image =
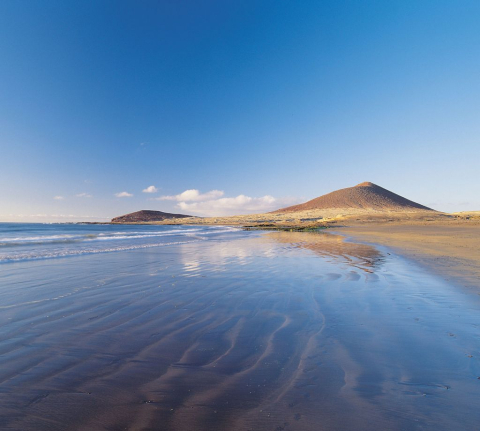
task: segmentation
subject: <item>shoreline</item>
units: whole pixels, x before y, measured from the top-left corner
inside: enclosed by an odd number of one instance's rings
[[[346,236],[353,241],[361,241],[368,244],[384,246],[404,257],[411,260],[439,276],[446,281],[453,283],[470,291],[474,288],[476,294],[480,295],[480,225],[462,226],[454,226],[447,224],[424,225],[418,224],[396,224],[390,225],[379,224],[375,225],[352,225],[335,229],[335,233]]]
[[[345,228],[292,232],[290,227],[256,226],[257,232],[239,231],[216,238],[208,234],[204,240],[172,243],[167,237],[168,248],[161,247],[85,256],[74,261],[62,259],[46,264],[20,263],[4,267],[2,305],[5,310],[0,321],[4,335],[2,361],[2,415],[6,427],[25,430],[64,429],[70,422],[82,429],[119,428],[155,428],[160,422],[165,430],[284,429],[287,422],[292,431],[318,430],[319,424],[340,429],[410,429],[430,427],[446,431],[459,426],[473,430],[480,417],[474,405],[478,397],[479,362],[476,324],[480,307],[480,298],[441,278],[375,242],[375,247],[350,236]],[[109,229],[108,225],[97,232],[120,231],[189,231],[182,227]],[[391,405],[401,406],[401,415],[391,415]],[[218,226],[203,226],[204,231],[217,230]],[[384,227],[390,233],[392,224]]]
[[[275,214],[263,214],[239,216],[180,219],[172,219],[159,222],[131,223],[124,224],[157,225],[221,225],[241,228],[247,230],[308,232],[325,229],[327,231],[335,230],[337,234],[345,234],[353,239],[390,248],[398,254],[413,260],[446,280],[467,288],[480,288],[480,216],[478,212],[448,214],[428,211],[396,213],[392,212],[384,213],[378,212],[350,214],[346,211],[335,211],[329,214],[314,212]]]
[[[317,227],[299,226],[270,226],[244,227],[245,230],[285,231],[290,232],[305,232],[324,231],[333,235],[343,236],[344,240],[368,245],[385,247],[397,254],[414,262],[434,274],[440,277],[445,281],[467,289],[472,293],[480,294],[480,224],[467,224],[462,222],[457,225],[446,223],[421,224],[417,223],[369,223],[368,225],[354,224],[339,226],[321,226]]]

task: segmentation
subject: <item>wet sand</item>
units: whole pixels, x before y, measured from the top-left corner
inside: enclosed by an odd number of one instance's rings
[[[382,244],[411,259],[424,267],[429,271],[434,271],[446,280],[478,291],[480,284],[480,211],[473,211],[448,214],[435,211],[381,211],[346,208],[324,210],[311,210],[283,213],[254,214],[228,217],[175,219],[153,224],[181,224],[245,226],[269,229],[273,228],[307,230],[322,227],[332,228],[336,232],[373,244]]]
[[[447,221],[415,222],[376,223],[350,224],[339,229],[338,232],[371,243],[385,245],[420,264],[429,270],[437,273],[447,280],[475,290],[480,294],[480,220],[468,220],[455,219]]]
[[[270,233],[246,232],[242,238],[194,243],[48,261],[22,262],[0,266],[0,428],[20,430],[341,430],[431,430],[476,429],[480,420],[478,401],[480,397],[480,303],[475,295],[469,295],[407,260],[369,245],[346,242],[340,236],[321,233]]]

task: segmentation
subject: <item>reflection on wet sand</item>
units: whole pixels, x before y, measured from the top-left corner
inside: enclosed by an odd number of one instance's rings
[[[0,425],[2,429],[36,430],[91,429],[170,430],[426,430],[475,429],[480,418],[476,405],[479,395],[479,305],[396,256],[384,256],[373,247],[350,243],[332,235],[299,233],[273,233],[265,235],[249,235],[236,240],[210,241],[108,255],[43,262],[18,264],[2,274],[0,329]],[[18,291],[28,292],[28,298],[18,301]]]
[[[283,244],[289,248],[295,247],[310,250],[323,257],[327,258],[331,258],[333,262],[349,265],[362,271],[371,272],[382,264],[383,260],[382,254],[373,246],[359,243],[347,242],[343,236],[321,232],[276,232],[262,238],[268,241],[273,240]]]

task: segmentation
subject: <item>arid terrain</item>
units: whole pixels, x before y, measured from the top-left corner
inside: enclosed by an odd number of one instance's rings
[[[334,208],[345,209],[378,210],[383,211],[430,210],[432,209],[407,199],[401,196],[371,182],[364,182],[355,186],[337,190],[304,203],[277,210],[275,213],[296,212],[310,210],[329,210]]]

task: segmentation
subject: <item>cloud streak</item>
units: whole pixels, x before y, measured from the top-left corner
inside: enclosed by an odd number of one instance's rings
[[[291,205],[300,201],[295,198],[278,198],[268,195],[261,197],[252,197],[242,194],[235,197],[224,197],[224,192],[219,190],[213,190],[206,193],[201,193],[196,189],[191,189],[177,195],[169,196],[161,196],[156,200],[171,201],[178,201],[176,207],[186,213],[209,216],[223,216],[253,213],[261,213],[271,211],[281,207]]]
[[[76,197],[85,198],[91,198],[92,196],[91,194],[87,193],[83,192],[85,193],[80,193],[76,195]]]
[[[131,197],[134,195],[125,191],[122,192],[116,193],[115,192],[115,196],[119,198],[130,197]]]
[[[44,221],[63,220],[68,219],[72,221],[77,220],[89,219],[98,220],[109,220],[109,217],[104,217],[89,215],[62,214],[51,214],[40,213],[36,214],[11,214],[7,217],[0,215],[0,220],[6,219],[6,221],[12,220],[16,220],[20,219],[24,221],[31,221],[40,220]]]
[[[206,193],[201,193],[196,189],[189,189],[177,195],[169,196],[162,196],[156,199],[161,201],[165,200],[181,202],[198,202],[207,201],[220,198],[224,195],[224,192],[219,190],[213,190]]]
[[[142,190],[143,193],[154,193],[158,192],[158,189],[153,185],[150,186]]]

